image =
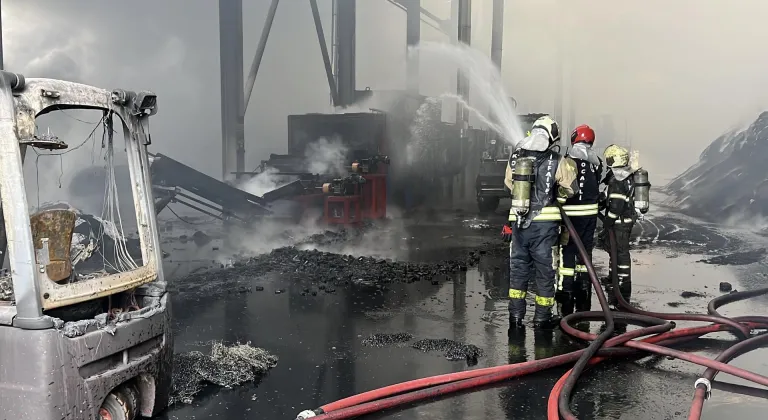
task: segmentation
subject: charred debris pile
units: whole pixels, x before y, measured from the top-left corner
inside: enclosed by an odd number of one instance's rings
[[[768,176],[765,171],[765,162],[768,157],[768,111],[762,113],[750,126],[743,130],[732,130],[715,139],[701,154],[698,162],[676,178],[666,186],[665,191],[671,198],[669,204],[686,214],[712,222],[721,223],[743,224],[761,220],[768,216]]]
[[[195,273],[185,279],[184,283],[194,282],[195,277],[211,278],[223,275],[229,278],[252,278],[272,273],[290,276],[297,276],[305,280],[342,286],[351,284],[364,285],[377,285],[391,283],[410,283],[425,280],[437,283],[440,279],[457,272],[466,271],[470,267],[477,265],[483,255],[499,255],[507,250],[503,247],[493,243],[470,252],[463,258],[438,262],[407,262],[364,256],[345,255],[315,250],[302,250],[294,246],[277,248],[268,253],[237,261],[230,267]]]

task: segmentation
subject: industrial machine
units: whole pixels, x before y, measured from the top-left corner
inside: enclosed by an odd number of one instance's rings
[[[26,79],[21,75],[2,71],[0,75],[0,189],[10,272],[2,280],[4,292],[0,301],[0,408],[1,418],[47,420],[131,420],[141,416],[152,416],[167,408],[170,393],[173,343],[170,327],[170,305],[161,263],[161,253],[151,191],[147,146],[150,142],[148,118],[157,112],[157,97],[150,92],[111,91],[76,83],[49,79]],[[46,210],[30,215],[22,167],[27,148],[55,150],[66,149],[68,145],[54,137],[36,135],[36,117],[56,110],[86,109],[102,111],[105,137],[111,157],[113,133],[123,132],[128,162],[141,251],[140,261],[131,260],[130,268],[89,275],[77,272],[70,249],[76,218],[72,211],[65,209]],[[89,303],[103,304],[103,311],[98,316],[65,321],[54,314]]]
[[[508,143],[504,141],[497,136],[492,136],[487,140],[480,162],[479,171],[475,181],[476,197],[478,209],[481,213],[493,213],[498,207],[501,199],[505,199],[510,197],[510,193],[504,183],[504,178],[508,159],[512,151]],[[529,130],[535,121],[546,114],[534,114],[519,115],[521,125],[524,130]]]
[[[274,187],[258,196],[225,182],[219,181],[167,156],[160,154],[150,155],[152,184],[155,197],[155,211],[159,214],[169,203],[178,203],[205,214],[229,222],[235,222],[246,226],[266,219],[284,219],[288,221],[299,221],[315,208],[322,212],[322,222],[329,224],[355,225],[365,221],[385,218],[387,201],[387,168],[391,159],[380,152],[386,147],[386,114],[370,113],[289,115],[288,154],[272,154],[253,171],[236,173],[239,185],[247,184],[249,178],[267,176]]]

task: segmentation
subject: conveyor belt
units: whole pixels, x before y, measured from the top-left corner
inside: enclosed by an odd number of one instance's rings
[[[255,216],[268,215],[273,213],[267,206],[267,201],[259,197],[234,187],[202,173],[184,164],[162,154],[156,154],[151,165],[152,184],[166,187],[174,187],[186,190],[202,198],[218,205],[227,211],[248,218]]]

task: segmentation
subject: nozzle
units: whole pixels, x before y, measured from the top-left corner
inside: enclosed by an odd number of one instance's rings
[[[25,88],[25,79],[23,75],[19,73],[15,73],[2,70],[0,70],[0,73],[4,79],[8,82],[12,90],[19,90]]]

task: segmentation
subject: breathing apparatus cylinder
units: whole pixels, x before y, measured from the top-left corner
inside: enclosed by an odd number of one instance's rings
[[[533,174],[534,158],[518,158],[514,170],[513,180],[512,199],[511,207],[517,216],[517,226],[521,225],[522,219],[528,212],[530,208],[530,197],[532,185],[535,179]]]
[[[642,168],[640,168],[633,174],[634,182],[634,201],[636,209],[638,210],[643,214],[647,213],[649,209],[649,194],[651,185],[648,178],[648,172]]]

